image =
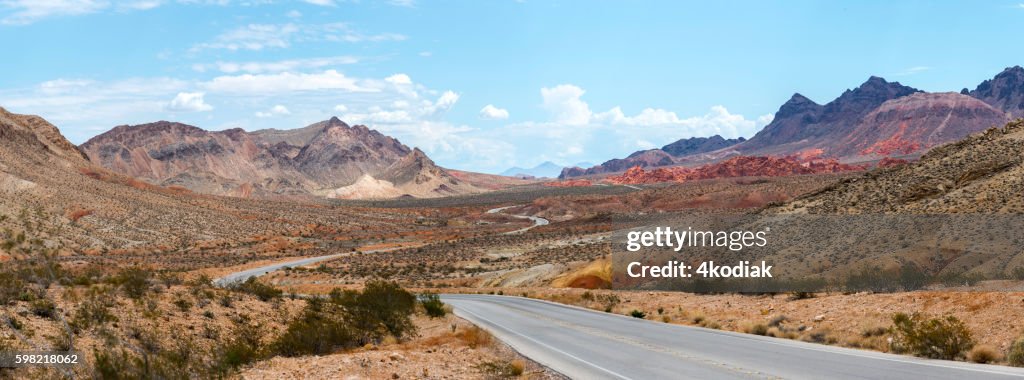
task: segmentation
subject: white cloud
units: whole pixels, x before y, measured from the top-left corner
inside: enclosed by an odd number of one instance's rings
[[[385,81],[397,85],[408,85],[412,84],[412,80],[409,76],[405,74],[399,73],[400,74],[395,74],[386,78],[385,77]]]
[[[350,56],[337,56],[331,57],[296,59],[276,61],[227,62],[221,61],[211,64],[199,64],[193,65],[193,69],[197,71],[204,72],[211,69],[215,69],[224,73],[232,74],[242,72],[257,74],[262,73],[292,71],[303,69],[317,69],[330,66],[353,64],[360,62],[358,58]]]
[[[351,92],[372,92],[377,90],[359,86],[356,80],[342,74],[335,70],[327,70],[323,72],[310,74],[285,72],[274,74],[245,74],[233,76],[219,76],[202,85],[209,91],[252,95],[274,93],[321,90],[339,90]]]
[[[0,5],[4,8],[11,10],[11,14],[0,20],[3,24],[20,25],[29,24],[45,18],[59,16],[70,16],[94,13],[109,7],[109,2],[102,0],[4,0]]]
[[[292,10],[286,13],[286,15],[287,17],[292,18],[300,18],[302,17],[302,13],[296,10]]]
[[[554,122],[569,125],[584,125],[588,123],[592,114],[587,104],[579,98],[586,92],[579,87],[569,84],[564,84],[549,88],[541,88],[541,94],[544,108],[551,112],[554,117]]]
[[[233,51],[244,50],[257,51],[274,48],[287,48],[298,42],[320,42],[324,41],[357,43],[362,42],[404,41],[407,37],[401,34],[391,33],[367,34],[356,30],[346,23],[308,24],[285,23],[283,24],[250,24],[227,31],[217,36],[211,41],[195,45],[191,49],[192,53],[210,49],[221,49]]]
[[[395,6],[406,7],[415,7],[416,3],[416,0],[389,0],[388,3]]]
[[[491,120],[504,120],[509,118],[509,113],[506,109],[502,109],[494,106],[492,104],[488,104],[480,110],[480,117],[484,119]]]
[[[211,49],[224,49],[233,51],[240,50],[249,50],[256,51],[268,48],[285,48],[290,46],[291,38],[300,31],[296,24],[283,24],[279,25],[267,24],[250,24],[245,26],[228,31],[216,37],[214,41],[198,45],[192,50]]]
[[[304,2],[315,5],[324,6],[336,6],[335,2],[332,0],[303,0]]]
[[[449,110],[459,99],[459,95],[451,91],[445,91],[435,104],[435,108],[442,110]]]
[[[431,57],[433,53],[429,51],[423,51],[417,54],[420,56],[423,57]]]
[[[256,112],[255,116],[262,118],[274,117],[275,116],[289,115],[292,113],[283,105],[278,104],[272,107],[268,111],[262,112]]]
[[[907,76],[916,74],[930,70],[931,68],[927,66],[914,66],[916,67],[911,67],[897,73],[894,75],[901,76]]]
[[[334,112],[335,111],[340,112],[346,112],[350,109],[345,105],[343,104],[339,104],[333,107]]]
[[[213,107],[205,102],[203,92],[179,92],[170,102],[168,105],[168,110],[172,111],[189,112],[203,112],[213,110]]]

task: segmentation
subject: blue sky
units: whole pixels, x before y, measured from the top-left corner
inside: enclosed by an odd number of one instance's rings
[[[974,86],[1009,66],[1024,64],[1024,52],[1017,41],[1024,33],[1024,4],[1017,1],[777,1],[697,2],[671,1],[523,1],[327,0],[293,1],[249,0],[0,0],[0,41],[6,54],[0,61],[0,105],[13,112],[39,114],[57,125],[73,142],[80,143],[117,125],[166,120],[180,121],[211,130],[301,127],[336,115],[349,122],[366,124],[423,150],[445,167],[497,173],[511,166],[529,167],[548,160],[561,164],[602,161],[686,137],[720,134],[726,137],[752,136],[795,91],[823,104],[874,75],[929,91],[953,91]]]

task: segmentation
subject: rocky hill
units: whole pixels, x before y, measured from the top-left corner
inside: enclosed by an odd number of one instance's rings
[[[862,170],[863,166],[841,164],[834,159],[820,160],[814,160],[803,162],[793,157],[737,156],[724,161],[693,168],[679,166],[666,168],[658,168],[648,171],[638,167],[631,168],[621,175],[608,177],[609,182],[620,184],[637,184],[667,182],[681,182],[705,179],[743,177],[773,177],[808,174],[833,173]]]
[[[273,235],[288,235],[310,224],[334,225],[339,231],[360,230],[377,218],[366,213],[314,204],[274,202],[211,196],[193,193],[179,187],[159,187],[103,168],[87,160],[85,155],[63,137],[56,127],[37,116],[13,114],[0,107],[0,241],[7,241],[21,233],[42,240],[45,246],[54,248],[61,254],[80,254],[101,256],[108,249],[119,254],[128,254],[135,249],[145,249],[150,255],[190,248],[194,242],[223,239],[233,241],[262,241]],[[184,146],[191,144],[196,149],[217,150],[194,142],[189,138],[191,142],[165,152],[175,155],[189,155],[194,151]],[[197,132],[179,125],[164,125],[151,128],[173,130],[188,136]],[[0,262],[11,259],[18,249],[0,247]],[[235,136],[240,141],[229,147],[235,150],[245,146],[243,136]],[[202,260],[219,260],[224,257],[208,254]],[[122,135],[126,142],[138,136]],[[182,257],[176,253],[160,257]],[[231,136],[222,136],[223,141],[229,141]],[[246,254],[254,251],[247,245]]]
[[[436,165],[420,151],[411,149],[395,139],[362,125],[350,126],[335,118],[294,130],[264,130],[252,132],[236,129],[213,132],[183,124],[163,121],[149,124],[117,127],[86,142],[82,148],[93,162],[116,172],[141,179],[160,186],[178,186],[202,193],[246,197],[335,196],[345,198],[375,198],[404,196],[429,197],[476,192],[476,188],[458,180]]]
[[[736,139],[726,139],[718,135],[710,137],[697,137],[681,139],[657,149],[652,149],[635,152],[623,159],[613,159],[589,168],[575,167],[564,168],[558,178],[563,179],[575,177],[621,172],[634,167],[653,167],[674,165],[680,163],[678,158],[714,151],[729,147],[745,141],[743,137]]]
[[[1024,69],[1020,66],[1015,66],[1006,69],[997,75],[991,80],[987,80],[978,85],[975,90],[969,92],[965,88],[961,93],[966,94],[981,100],[992,106],[1009,114],[1011,118],[1019,118],[1024,117]]]
[[[968,96],[952,93],[919,93],[887,101],[863,118],[859,124],[851,131],[837,140],[829,149],[827,154],[838,157],[870,159],[874,158],[917,153],[945,143],[962,139],[973,133],[995,126],[1000,126],[1009,121],[1004,113],[977,99]]]
[[[1000,128],[993,128],[957,142],[933,148],[916,162],[891,167],[876,169],[861,176],[845,180],[824,190],[801,198],[778,209],[779,211],[821,213],[1024,213],[1024,138],[1024,120],[1018,120]]]

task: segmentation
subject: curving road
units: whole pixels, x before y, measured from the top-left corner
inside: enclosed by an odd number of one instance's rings
[[[654,322],[519,297],[476,295],[445,295],[441,298],[453,307],[457,315],[485,329],[524,355],[556,371],[577,379],[895,379],[1024,379],[1024,369],[998,366],[925,359],[821,345],[789,340]]]
[[[213,284],[218,287],[223,287],[242,282],[247,280],[252,277],[258,277],[281,269],[301,267],[307,266],[341,257],[347,256],[353,254],[353,252],[346,252],[337,254],[313,257],[272,264],[250,269],[232,273],[220,278],[214,279]],[[377,250],[363,251],[365,254],[385,252],[401,249],[406,247],[398,247]]]
[[[214,285],[220,287],[224,287],[233,284],[243,282],[252,277],[258,277],[281,269],[307,266],[345,256],[352,254],[352,252],[347,252],[336,254],[300,259],[272,264],[232,273],[220,278],[212,280]],[[548,220],[543,218],[532,216],[512,215],[507,215],[516,218],[533,220],[534,224],[528,227],[513,231],[505,232],[505,234],[516,234],[525,232],[535,227],[541,226],[549,224]],[[516,206],[507,206],[486,211],[490,214],[499,213],[505,210]],[[400,248],[385,249],[366,251],[363,253],[377,253],[395,250]]]
[[[518,234],[523,233],[533,228],[549,224],[548,220],[540,217],[524,215],[520,215],[506,214],[508,216],[521,219],[528,219],[534,222],[532,226],[512,231],[506,232],[503,234]],[[519,206],[507,206],[488,210],[486,213],[491,214],[499,213],[510,208],[517,207]]]

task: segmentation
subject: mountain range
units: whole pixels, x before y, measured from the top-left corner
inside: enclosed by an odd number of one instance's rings
[[[563,169],[564,165],[559,165],[550,161],[546,161],[531,168],[512,167],[499,174],[503,176],[516,177],[554,178],[558,177]],[[574,165],[576,167],[588,167],[594,165],[586,162],[582,162]]]
[[[456,178],[438,166],[418,149],[411,149],[397,140],[362,125],[350,126],[335,117],[303,128],[288,130],[269,129],[250,132],[239,129],[211,132],[190,125],[164,121],[139,125],[122,125],[87,141],[80,147],[91,161],[110,170],[161,186],[178,186],[200,193],[258,198],[281,197],[322,196],[337,198],[389,198],[402,196],[433,197],[479,192],[477,188]]]
[[[823,105],[797,93],[781,106],[770,123],[748,140],[725,140],[719,136],[684,139],[657,150],[638,151],[623,159],[614,159],[590,168],[565,168],[559,178],[599,175],[621,172],[633,167],[650,167],[704,164],[734,156],[752,156],[797,157],[801,159],[832,158],[848,163],[876,161],[886,157],[919,155],[933,147],[957,140],[1024,115],[1024,68],[1014,65],[971,90],[964,89],[960,92],[928,93],[874,76],[856,88],[847,90],[835,99]],[[676,151],[670,149],[673,145],[692,148]]]

